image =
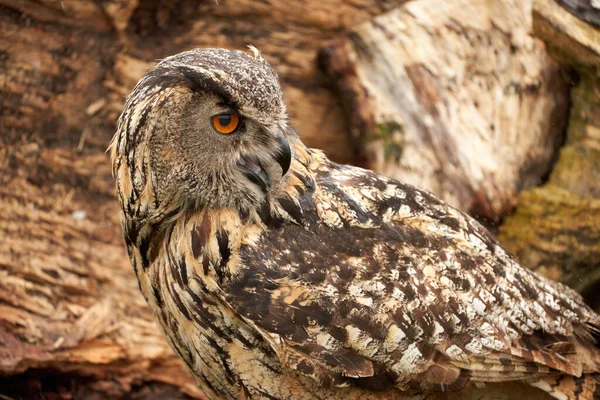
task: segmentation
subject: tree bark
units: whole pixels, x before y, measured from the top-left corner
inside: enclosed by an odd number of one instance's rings
[[[600,85],[600,28],[591,24],[564,10],[559,4],[565,2],[550,0],[535,0],[533,4],[533,23],[535,34],[545,41],[552,55],[563,64],[575,69],[578,75],[578,83],[574,81],[571,95],[573,103],[571,110],[566,142],[548,181],[543,187],[524,192],[519,198],[516,213],[506,220],[500,231],[500,239],[507,248],[519,256],[523,264],[554,279],[562,281],[582,292],[590,304],[600,311],[600,183]]]
[[[108,159],[105,152],[114,131],[124,98],[144,72],[162,58],[193,47],[223,47],[243,49],[248,43],[257,46],[279,71],[295,125],[310,145],[324,148],[336,161],[353,162],[355,150],[345,134],[346,127],[338,101],[315,61],[317,50],[343,29],[394,7],[403,1],[310,1],[308,7],[280,0],[223,2],[187,0],[163,1],[137,0],[89,0],[67,1],[43,0],[0,0],[0,238],[0,397],[35,399],[156,398],[203,398],[192,379],[163,338],[142,297],[124,249]]]
[[[548,55],[541,41],[532,36],[531,2],[518,0],[461,0],[449,2],[438,0],[410,2],[351,31],[341,43],[324,51],[322,60],[326,71],[337,83],[346,106],[346,114],[352,116],[351,130],[362,146],[369,167],[379,172],[430,190],[448,202],[472,214],[497,222],[512,211],[519,191],[540,184],[549,171],[562,141],[568,113],[568,82],[563,70]]]
[[[242,48],[249,43],[257,46],[279,71],[293,121],[307,144],[324,149],[335,161],[361,163],[362,144],[351,139],[345,113],[331,82],[317,67],[316,52],[352,27],[401,5],[405,1],[329,0],[297,3],[280,0],[220,2],[128,0],[0,0],[0,238],[0,398],[25,399],[156,399],[202,399],[202,394],[163,338],[138,289],[121,238],[118,213],[106,150],[125,98],[140,76],[160,58],[194,47]],[[537,41],[524,33],[515,50],[532,70],[532,89],[509,73],[509,77],[522,88],[519,100],[512,99],[517,109],[538,99],[536,117],[554,108],[560,117],[564,100],[558,67],[547,60]],[[516,68],[507,53],[506,31],[488,26],[471,28],[455,37],[472,37],[453,49],[459,54],[466,50],[475,57],[483,50],[488,63],[497,59],[489,53],[497,46],[509,69]],[[417,103],[433,115],[436,92],[448,93],[424,62],[409,64],[403,81],[419,87]],[[589,147],[598,125],[596,91],[578,103],[586,118],[571,117],[570,136]],[[563,189],[586,191],[584,183],[575,183],[568,167],[552,174],[552,180],[562,176]],[[534,157],[542,166],[555,142],[543,142],[543,154]],[[522,385],[523,398],[541,393]],[[506,13],[506,19],[493,19],[501,27],[515,16]],[[471,88],[469,95],[477,95],[482,108],[486,97]],[[473,389],[473,398],[484,398],[486,392]],[[587,161],[580,168],[592,168],[594,152]],[[515,239],[517,251],[530,245]],[[454,165],[439,163],[439,173]],[[547,96],[554,90],[556,95],[554,103]],[[430,15],[444,15],[445,7]],[[494,47],[485,50],[488,38]],[[565,41],[580,41],[567,35]],[[515,218],[514,227],[524,226]],[[590,225],[580,227],[594,233]],[[501,395],[505,390],[492,385]]]

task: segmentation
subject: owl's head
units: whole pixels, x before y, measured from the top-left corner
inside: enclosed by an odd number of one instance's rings
[[[197,49],[166,58],[140,80],[127,100],[110,149],[120,202],[128,218],[157,218],[183,207],[220,207],[247,210],[264,202],[271,192],[282,186],[291,161],[291,153],[288,141],[296,138],[289,121],[277,75],[256,49],[252,48],[254,54],[222,49]]]

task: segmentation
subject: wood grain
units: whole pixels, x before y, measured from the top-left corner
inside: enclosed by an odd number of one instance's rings
[[[368,166],[379,172],[428,189],[455,206],[474,215],[497,222],[513,210],[518,192],[540,184],[549,171],[562,141],[568,113],[568,82],[558,63],[548,56],[543,43],[532,35],[531,2],[495,0],[462,0],[458,1],[412,2],[363,24],[349,33],[344,41],[323,51],[323,63],[327,72],[336,80],[348,115],[352,116],[350,130],[359,142]]]

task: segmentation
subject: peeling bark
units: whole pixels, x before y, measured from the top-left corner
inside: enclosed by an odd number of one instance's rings
[[[280,72],[294,121],[308,143],[325,149],[333,158],[346,163],[354,160],[354,149],[346,138],[342,111],[335,96],[315,64],[316,50],[344,28],[391,8],[402,1],[371,2],[360,0],[349,4],[340,0],[313,2],[306,12],[304,6],[281,1],[198,2],[194,0],[157,1],[143,0],[89,0],[67,1],[43,0],[0,0],[0,238],[0,397],[35,399],[203,398],[192,379],[163,338],[138,289],[122,240],[108,159],[105,153],[125,98],[142,74],[161,58],[192,47],[215,46],[243,49],[249,42],[258,47]]]
[[[242,48],[250,43],[258,47],[280,72],[293,121],[308,145],[322,148],[337,161],[359,163],[361,144],[348,140],[346,116],[328,78],[317,69],[316,51],[350,28],[401,5],[404,1],[331,0],[296,3],[281,0],[221,2],[126,0],[0,0],[0,238],[0,397],[35,399],[156,399],[202,399],[201,393],[163,338],[138,289],[123,245],[106,150],[125,97],[142,74],[160,58],[191,48],[205,46]],[[495,17],[496,31],[488,25],[471,27],[462,32],[456,23],[448,34],[466,38],[452,48],[459,54],[468,51],[472,62],[493,69],[500,59],[509,70],[519,67],[510,60],[523,56],[533,71],[526,82],[518,81],[521,98],[510,105],[517,108],[555,91],[555,103],[543,100],[538,116],[555,106],[557,119],[562,115],[562,82],[556,66],[548,67],[539,43],[524,33],[517,38],[517,56],[506,54],[512,47],[505,34],[513,18],[527,18],[509,14]],[[419,88],[414,96],[431,112],[443,82],[423,60],[407,64],[404,82]],[[571,127],[580,127],[569,137],[587,145],[595,142],[597,93],[584,91],[587,100],[580,102],[582,120],[572,117]],[[554,170],[552,177],[571,184],[563,190],[585,192],[587,183],[574,179],[570,168]],[[595,152],[568,164],[592,170]],[[535,184],[546,167],[536,161],[524,169],[538,172],[525,186]],[[490,203],[487,192],[473,190],[476,205]],[[454,164],[439,164],[436,173],[443,177],[446,169],[458,171]],[[588,54],[587,69],[597,61],[584,50],[589,44],[582,45],[580,54]],[[564,36],[574,52],[580,38]],[[524,397],[540,393],[520,384]],[[369,127],[378,126],[354,108]],[[540,31],[550,22],[535,17]],[[526,245],[516,244],[514,250],[526,255]],[[481,390],[474,390],[473,398],[485,398]],[[425,49],[430,44],[419,44],[410,49]],[[591,203],[597,198],[596,194],[583,198]],[[441,6],[434,15],[443,15],[446,10]],[[554,145],[551,140],[542,147],[546,150]],[[501,55],[491,56],[497,45]],[[493,213],[504,206],[491,205]],[[485,96],[471,89],[469,95]],[[594,233],[594,226],[580,225]],[[534,160],[546,160],[546,152]],[[464,13],[477,11],[466,6]],[[504,116],[507,127],[513,121]]]
[[[342,43],[325,50],[322,59],[325,70],[335,79],[345,102],[347,115],[352,115],[351,128],[354,137],[361,143],[369,167],[379,172],[428,189],[452,204],[477,216],[497,222],[514,208],[518,191],[540,184],[549,171],[562,140],[568,111],[568,81],[557,63],[548,56],[542,42],[531,35],[531,2],[496,0],[461,0],[451,2],[412,1],[351,31]]]
[[[500,239],[509,249],[519,256],[523,264],[554,279],[562,281],[582,292],[590,304],[600,311],[600,189],[600,29],[568,13],[553,0],[535,0],[533,8],[533,25],[536,34],[546,42],[552,55],[562,63],[575,69],[579,75],[578,82],[572,89],[573,104],[571,110],[566,142],[547,183],[542,187],[524,193],[520,196],[515,214],[506,220],[500,231]]]

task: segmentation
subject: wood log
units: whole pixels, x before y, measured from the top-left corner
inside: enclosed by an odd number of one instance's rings
[[[335,79],[349,115],[353,136],[361,143],[368,166],[376,171],[428,189],[452,204],[474,215],[497,221],[512,211],[519,191],[540,184],[549,171],[562,140],[568,113],[568,80],[558,64],[548,56],[542,42],[532,36],[531,1],[480,0],[436,1],[423,0],[410,2],[351,31],[341,43],[323,50],[322,63],[327,73]]]
[[[600,311],[600,203],[600,116],[600,28],[589,23],[568,12],[555,0],[535,0],[533,4],[533,23],[535,34],[545,41],[552,55],[562,63],[575,69],[578,74],[578,83],[573,87],[571,96],[573,103],[570,116],[566,142],[547,182],[543,187],[524,192],[519,198],[517,210],[500,228],[500,239],[507,248],[519,256],[523,264],[554,279],[562,281],[582,292],[590,304]]]
[[[365,0],[346,2],[341,0],[309,1],[309,7],[278,0],[222,2],[127,0],[0,0],[0,238],[0,399],[110,399],[202,398],[192,379],[163,338],[139,292],[122,240],[106,149],[114,131],[124,98],[139,78],[158,59],[192,47],[215,46],[243,49],[249,42],[260,48],[281,74],[294,122],[310,145],[324,148],[333,158],[343,162],[354,161],[354,147],[346,138],[346,127],[338,100],[315,62],[317,50],[338,32],[400,4],[402,0],[375,3]]]
[[[316,51],[348,28],[402,4],[402,0],[381,2],[329,0],[295,3],[279,0],[198,3],[194,0],[88,0],[68,1],[46,0],[0,0],[0,238],[0,399],[202,399],[201,394],[175,354],[167,347],[140,294],[123,246],[107,157],[104,153],[110,139],[125,96],[145,70],[162,57],[193,47],[212,46],[243,48],[248,42],[260,48],[280,73],[295,124],[309,145],[322,148],[338,162],[357,162],[357,144],[348,141],[345,114],[327,79],[316,67]],[[507,389],[490,385],[500,398],[541,396],[540,392],[523,385]],[[473,399],[483,399],[490,393],[488,389],[474,390]]]

